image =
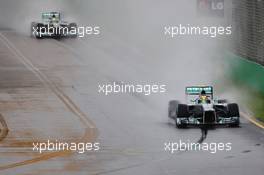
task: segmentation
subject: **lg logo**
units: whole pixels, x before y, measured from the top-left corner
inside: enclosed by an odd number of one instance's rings
[[[211,9],[214,10],[223,10],[224,8],[224,2],[212,2],[211,5]]]
[[[199,14],[207,16],[209,15],[210,16],[216,16],[223,17],[224,15],[224,0],[197,0],[197,10]]]
[[[224,8],[224,0],[198,0],[198,7],[201,9],[216,10],[223,10]]]

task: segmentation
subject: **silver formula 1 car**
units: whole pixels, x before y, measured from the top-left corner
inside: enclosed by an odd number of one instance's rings
[[[61,20],[61,14],[58,12],[44,12],[46,13],[42,13],[42,21],[40,22],[32,22],[31,25],[31,36],[35,37],[38,39],[40,39],[50,37],[54,38],[71,37],[75,38],[78,35],[77,30],[77,24],[75,23],[70,23]]]
[[[213,87],[209,86],[194,86],[190,87],[186,87],[186,92],[185,90],[187,104],[183,104],[176,100],[169,101],[168,113],[168,117],[174,120],[178,128],[184,128],[189,125],[202,126],[209,125],[207,126],[214,125],[227,125],[233,127],[238,127],[240,123],[240,117],[239,108],[236,103],[229,103],[225,100],[220,100],[214,99],[213,94]]]

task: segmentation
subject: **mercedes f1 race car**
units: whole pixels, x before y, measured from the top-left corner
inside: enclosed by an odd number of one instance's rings
[[[38,39],[49,37],[55,38],[68,37],[73,37],[73,38],[77,37],[77,24],[75,23],[70,23],[61,20],[61,14],[58,12],[45,12],[47,13],[42,13],[42,22],[32,22],[31,27],[31,36],[35,37]]]
[[[187,104],[183,104],[176,100],[169,101],[168,113],[168,117],[174,120],[178,128],[184,128],[188,126],[188,125],[201,126],[227,125],[233,127],[238,127],[240,123],[240,117],[239,108],[236,103],[229,103],[225,100],[220,100],[214,99],[213,94],[213,87],[209,86],[194,86],[190,87],[186,87],[186,92],[185,90]]]

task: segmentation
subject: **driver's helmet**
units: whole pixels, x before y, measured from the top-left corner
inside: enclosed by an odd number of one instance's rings
[[[51,22],[58,22],[58,19],[57,19],[55,14],[53,14],[50,19],[51,19]]]
[[[202,96],[206,96],[206,94],[205,90],[202,90],[200,94]]]
[[[205,90],[202,90],[200,93],[200,98],[199,96],[201,103],[207,103],[208,98],[206,94]]]

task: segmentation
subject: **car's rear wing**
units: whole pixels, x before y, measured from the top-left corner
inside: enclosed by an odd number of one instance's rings
[[[207,95],[213,95],[213,87],[211,86],[189,86],[191,87],[186,87],[185,93],[187,94],[185,95],[199,95],[201,92],[202,91],[204,90]]]
[[[188,86],[190,87],[186,87],[185,92],[185,93],[187,97],[187,101],[191,101],[190,102],[194,100],[196,100],[194,99],[198,97],[196,96],[199,96],[201,92],[202,91],[204,90],[207,96],[209,96],[212,100],[213,98],[213,87],[211,86]]]
[[[58,12],[45,12],[43,13],[42,14],[42,18],[43,22],[49,22],[52,17],[55,17],[56,19],[56,20],[60,21],[61,17],[60,13]]]

